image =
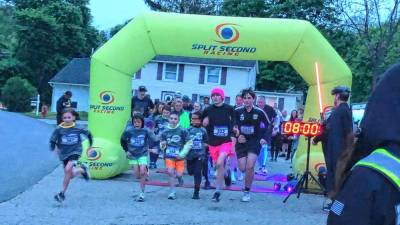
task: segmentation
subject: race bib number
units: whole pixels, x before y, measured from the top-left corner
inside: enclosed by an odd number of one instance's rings
[[[203,149],[202,141],[200,140],[193,140],[192,149],[193,150],[198,151]]]
[[[170,158],[175,158],[177,157],[179,153],[179,149],[178,147],[168,146],[166,150],[166,156]]]
[[[240,127],[240,131],[242,134],[249,135],[254,134],[254,126],[242,126]]]
[[[228,135],[228,127],[226,126],[214,126],[214,130],[213,132],[214,136],[221,137],[227,137]]]
[[[63,135],[61,138],[61,144],[68,145],[74,145],[78,143],[79,142],[79,138],[78,134],[66,134],[68,135]]]
[[[132,137],[131,136],[130,141],[131,146],[136,147],[143,147],[145,142],[145,137],[144,135],[140,135],[136,137]]]

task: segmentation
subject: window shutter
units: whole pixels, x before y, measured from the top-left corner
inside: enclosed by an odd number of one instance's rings
[[[158,63],[157,72],[157,80],[162,80],[163,67],[163,63],[158,62],[160,63]]]
[[[200,66],[199,79],[199,84],[204,84],[205,74],[205,66]]]
[[[221,76],[221,85],[226,85],[227,73],[227,67],[222,67]]]
[[[183,82],[184,76],[184,64],[179,64],[178,77],[178,82]]]
[[[135,77],[135,79],[141,79],[141,69],[140,69],[136,72]]]

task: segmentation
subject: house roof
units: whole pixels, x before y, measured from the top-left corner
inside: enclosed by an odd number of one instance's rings
[[[90,59],[88,58],[73,58],[70,62],[59,71],[49,82],[50,83],[62,83],[69,84],[84,85],[88,85],[89,83],[90,63]]]
[[[204,58],[190,57],[174,56],[162,55],[158,55],[152,59],[152,61],[161,62],[169,62],[186,64],[190,64],[211,65],[221,66],[234,67],[240,67],[251,68],[257,65],[255,60],[240,60],[222,59]]]
[[[49,82],[50,83],[74,84],[75,85],[83,85],[87,86],[89,84],[90,64],[90,58],[73,58],[70,62],[55,75]],[[155,57],[150,61],[157,62],[166,62],[187,64],[206,65],[247,68],[251,68],[256,66],[256,60],[235,60],[219,59],[199,58],[191,57],[173,56],[159,55]]]

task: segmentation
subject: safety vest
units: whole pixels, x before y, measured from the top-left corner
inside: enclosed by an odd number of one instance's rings
[[[358,166],[361,166],[370,168],[382,174],[387,178],[400,190],[400,159],[396,157],[387,151],[386,149],[380,148],[381,149],[377,149],[369,155],[358,162],[354,165],[353,169]]]

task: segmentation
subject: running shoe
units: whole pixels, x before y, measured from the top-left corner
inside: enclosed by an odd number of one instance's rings
[[[54,196],[54,199],[59,202],[63,202],[65,200],[65,196],[63,192],[60,192]]]
[[[168,196],[168,199],[171,200],[175,200],[176,198],[176,193],[175,192],[171,192]]]
[[[193,199],[197,200],[200,199],[199,195],[199,191],[194,191],[192,198]]]
[[[87,167],[83,164],[81,164],[81,168],[83,169],[82,176],[86,181],[89,181],[90,177],[89,171],[88,171]]]
[[[250,192],[248,191],[243,191],[243,195],[241,199],[242,202],[249,202],[250,200]]]
[[[221,193],[219,191],[215,191],[213,195],[212,200],[215,202],[219,202],[220,200]]]
[[[136,201],[140,202],[144,202],[145,198],[145,196],[143,192],[141,192],[137,198]]]

